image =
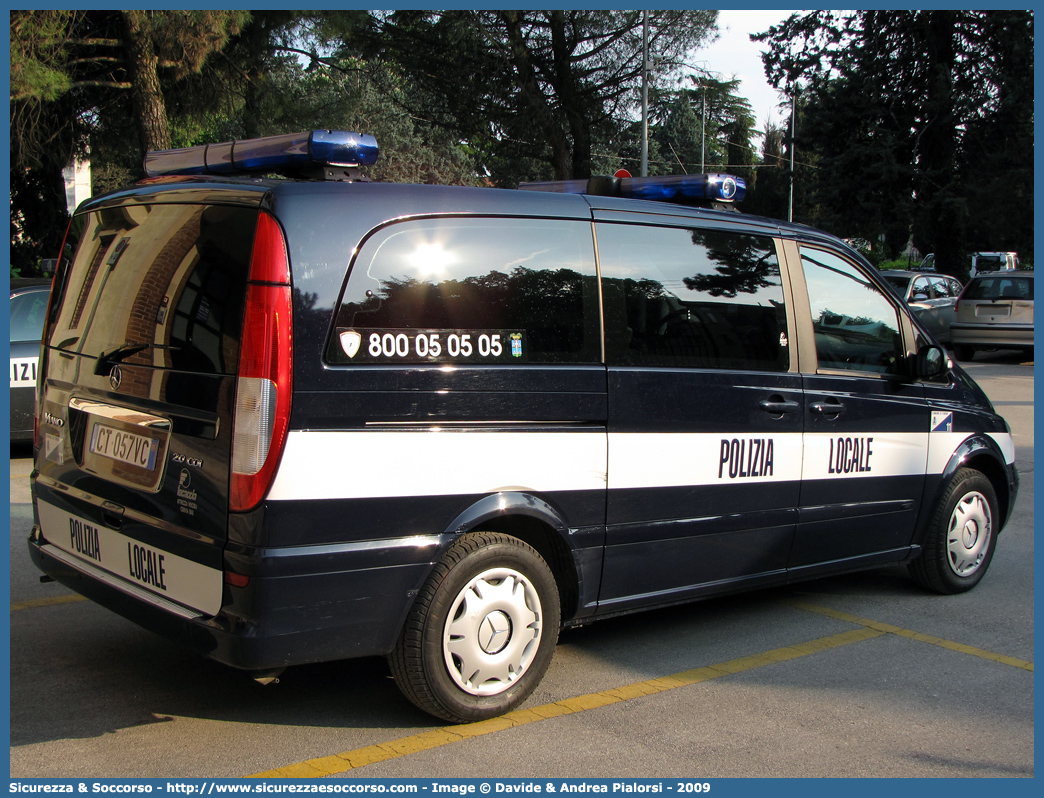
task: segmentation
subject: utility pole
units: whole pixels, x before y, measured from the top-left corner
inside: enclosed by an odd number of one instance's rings
[[[648,91],[649,59],[648,48],[649,40],[648,11],[644,10],[642,15],[643,37],[642,78],[642,132],[641,155],[641,168],[640,173],[642,177],[648,176]]]
[[[793,222],[795,170],[795,146],[796,124],[797,84],[796,81],[793,88],[792,105],[791,134],[790,139],[790,170],[789,193],[788,222]]]
[[[706,126],[706,85],[702,85],[702,111],[701,134],[701,174],[706,174],[705,161]]]
[[[696,86],[701,92],[701,173],[706,173],[706,141],[707,91],[709,84],[713,82],[716,88],[720,88],[721,73],[713,72],[703,67],[697,66],[696,69],[702,74],[698,77],[694,75],[692,79]]]

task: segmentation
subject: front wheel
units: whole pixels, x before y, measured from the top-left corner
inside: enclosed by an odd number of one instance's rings
[[[979,471],[969,468],[962,468],[954,475],[932,520],[922,554],[910,564],[910,573],[921,586],[939,593],[950,594],[968,591],[980,581],[988,568],[994,552],[1000,518],[995,491],[989,480]]]
[[[504,714],[522,703],[538,685],[551,662],[560,624],[559,594],[553,575],[544,560],[533,548],[513,537],[497,533],[473,533],[456,540],[436,566],[412,608],[389,661],[394,678],[405,696],[420,708],[436,716],[454,722],[472,722]]]

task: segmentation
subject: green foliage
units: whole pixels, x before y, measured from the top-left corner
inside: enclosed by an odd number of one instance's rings
[[[68,49],[67,32],[78,12],[52,10],[30,11],[14,10],[11,14],[10,97],[12,102],[29,101],[53,101],[69,90],[72,81],[64,69],[66,54]]]
[[[891,260],[885,260],[877,264],[877,268],[881,271],[896,270],[915,270],[918,264],[909,258],[899,258]]]
[[[180,80],[200,71],[208,56],[223,49],[233,35],[237,34],[250,19],[250,11],[177,10],[146,12],[148,32],[162,67],[169,69],[175,80]]]
[[[634,120],[640,94],[642,38],[641,11],[509,11],[398,12],[375,16],[373,27],[344,38],[344,45],[368,58],[395,63],[408,83],[401,96],[410,114],[452,131],[481,153],[481,160],[495,185],[513,185],[522,180],[590,176],[606,142],[618,140]],[[652,77],[662,89],[679,78],[686,54],[710,36],[716,16],[714,11],[649,11],[652,47],[660,65]]]
[[[796,176],[799,213],[795,217],[847,237],[858,236],[876,241],[883,234],[887,253],[894,257],[911,237],[919,250],[936,252],[939,270],[955,274],[963,265],[964,253],[976,249],[1032,249],[1033,14],[1025,11],[809,11],[795,15],[756,38],[771,45],[765,60],[770,81],[788,93],[800,86],[796,155],[801,166]]]
[[[314,128],[351,128],[376,135],[383,153],[371,175],[381,180],[496,185],[615,172],[621,165],[639,173],[642,12],[601,10],[537,11],[142,11],[33,11],[11,12],[12,242],[16,268],[26,268],[58,245],[66,213],[57,177],[63,165],[90,149],[96,193],[121,187],[141,176],[140,86],[131,77],[126,18],[131,13],[155,58],[154,70],[170,146],[178,147]],[[800,86],[797,138],[792,146],[786,125],[767,125],[757,154],[752,110],[733,82],[715,80],[686,66],[694,49],[713,38],[716,11],[679,10],[649,12],[654,68],[650,93],[650,174],[722,169],[748,179],[747,212],[785,219],[788,205],[791,148],[796,147],[795,219],[875,243],[871,260],[893,258],[911,237],[950,270],[972,249],[1032,252],[1033,16],[1020,11],[817,11],[795,15],[759,37],[770,44],[766,72],[782,90]]]
[[[756,168],[751,168],[751,177],[748,181],[748,195],[743,204],[743,212],[778,219],[786,219],[788,213],[789,191],[789,162],[784,156],[786,133],[781,126],[768,123],[763,133],[761,154]]]

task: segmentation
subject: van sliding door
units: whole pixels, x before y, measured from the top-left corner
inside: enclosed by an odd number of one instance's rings
[[[609,390],[609,467],[606,553],[599,610],[664,603],[724,589],[762,575],[779,575],[784,571],[794,534],[800,485],[803,423],[801,377],[791,367],[791,320],[774,238],[764,235],[699,228],[600,223],[596,227],[604,299]]]

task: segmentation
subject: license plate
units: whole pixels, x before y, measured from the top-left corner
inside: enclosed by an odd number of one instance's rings
[[[1006,305],[1004,306],[997,306],[999,305],[989,306],[980,305],[976,307],[976,316],[1011,316],[1011,307]]]
[[[151,471],[155,470],[156,460],[159,443],[157,439],[95,422],[90,442],[90,451],[111,459]]]

